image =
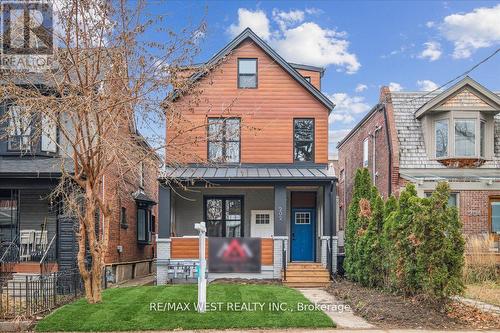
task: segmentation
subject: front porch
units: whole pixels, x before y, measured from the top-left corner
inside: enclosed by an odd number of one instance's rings
[[[191,181],[189,187],[160,185],[160,199],[157,278],[159,284],[175,281],[184,266],[194,267],[188,273],[190,279],[194,279],[196,274],[195,269],[198,256],[198,239],[194,224],[204,220],[207,225],[208,244],[213,239],[221,238],[227,240],[238,239],[243,243],[258,239],[259,268],[252,271],[214,271],[210,265],[210,247],[207,246],[208,272],[208,280],[223,278],[272,279],[282,279],[291,283],[306,282],[316,282],[324,285],[336,271],[337,238],[335,234],[335,177],[321,173],[306,172],[295,169],[286,178],[280,179],[268,172],[250,180],[246,177],[223,178],[207,177],[202,180]],[[287,270],[293,272],[287,275]]]
[[[55,272],[64,267],[68,268],[74,260],[74,242],[73,221],[60,215],[60,206],[50,199],[51,187],[28,188],[28,184],[24,186],[20,185],[15,188],[0,188],[0,261],[2,280],[10,279],[13,275],[44,274]]]

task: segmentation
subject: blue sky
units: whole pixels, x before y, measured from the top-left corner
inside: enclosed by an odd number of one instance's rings
[[[431,89],[442,84],[460,74],[500,47],[500,2],[493,1],[303,1],[189,1],[160,3],[153,1],[150,7],[157,13],[165,13],[170,27],[177,29],[196,24],[205,18],[207,25],[207,31],[200,45],[202,51],[196,60],[201,62],[206,60],[231,40],[234,35],[249,26],[279,52],[286,60],[326,67],[326,72],[322,82],[322,91],[338,105],[330,117],[330,156],[335,155],[335,145],[363,116],[377,102],[381,85],[389,85],[393,88],[413,91]],[[500,91],[500,53],[471,73],[472,77],[493,91]]]

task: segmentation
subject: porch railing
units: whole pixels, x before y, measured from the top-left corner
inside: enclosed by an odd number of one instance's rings
[[[286,245],[286,241],[284,240],[282,240],[282,262],[283,276],[283,280],[285,280],[286,282],[287,276],[286,278],[287,270],[287,258]]]
[[[56,247],[55,244],[56,235],[54,235],[51,240],[49,244],[44,252],[40,261],[40,274],[46,274],[50,272],[51,272],[51,265],[54,265],[57,259]]]
[[[16,236],[13,241],[6,242],[2,242],[0,252],[1,250],[0,265],[0,283],[4,283],[8,279],[9,279],[12,271],[13,265],[18,261],[19,257],[19,248],[17,244],[18,237]]]

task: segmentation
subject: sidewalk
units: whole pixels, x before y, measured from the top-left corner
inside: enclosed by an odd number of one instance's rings
[[[316,305],[323,306],[323,310],[336,324],[338,328],[357,329],[372,329],[376,327],[361,317],[355,315],[350,307],[342,302],[337,300],[334,296],[322,289],[316,288],[310,288],[306,289],[297,289],[312,303]]]

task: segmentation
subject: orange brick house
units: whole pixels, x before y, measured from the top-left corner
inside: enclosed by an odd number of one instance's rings
[[[451,188],[450,204],[457,206],[463,225],[464,234],[473,234],[498,235],[500,231],[500,96],[468,77],[445,90],[431,93],[419,92],[390,91],[387,87],[382,87],[380,100],[343,140],[338,144],[339,154],[339,225],[343,227],[346,221],[348,208],[352,195],[354,174],[357,168],[366,167],[370,170],[374,183],[385,198],[391,194],[397,194],[408,181],[414,183],[420,196],[430,195],[439,181],[447,181]]]
[[[208,278],[229,277],[264,278],[280,279],[288,269],[287,282],[293,284],[324,283],[336,268],[335,187],[336,178],[328,164],[328,116],[335,105],[319,90],[324,68],[288,63],[252,31],[246,29],[190,76],[189,80],[202,95],[176,93],[167,114],[176,114],[179,121],[167,123],[167,140],[173,140],[183,147],[181,151],[167,150],[167,166],[160,174],[157,279],[159,284],[169,282],[175,274],[175,265],[196,263],[198,241],[193,224],[205,220],[209,239]],[[254,270],[215,271],[215,257],[210,243],[233,238],[242,243],[254,239],[259,253]],[[317,273],[317,279],[305,281],[290,272],[303,273],[293,269],[305,269]],[[188,123],[194,130],[183,133],[183,126]],[[297,262],[302,262],[301,268],[293,264]],[[185,156],[184,151],[188,149],[191,155]]]

